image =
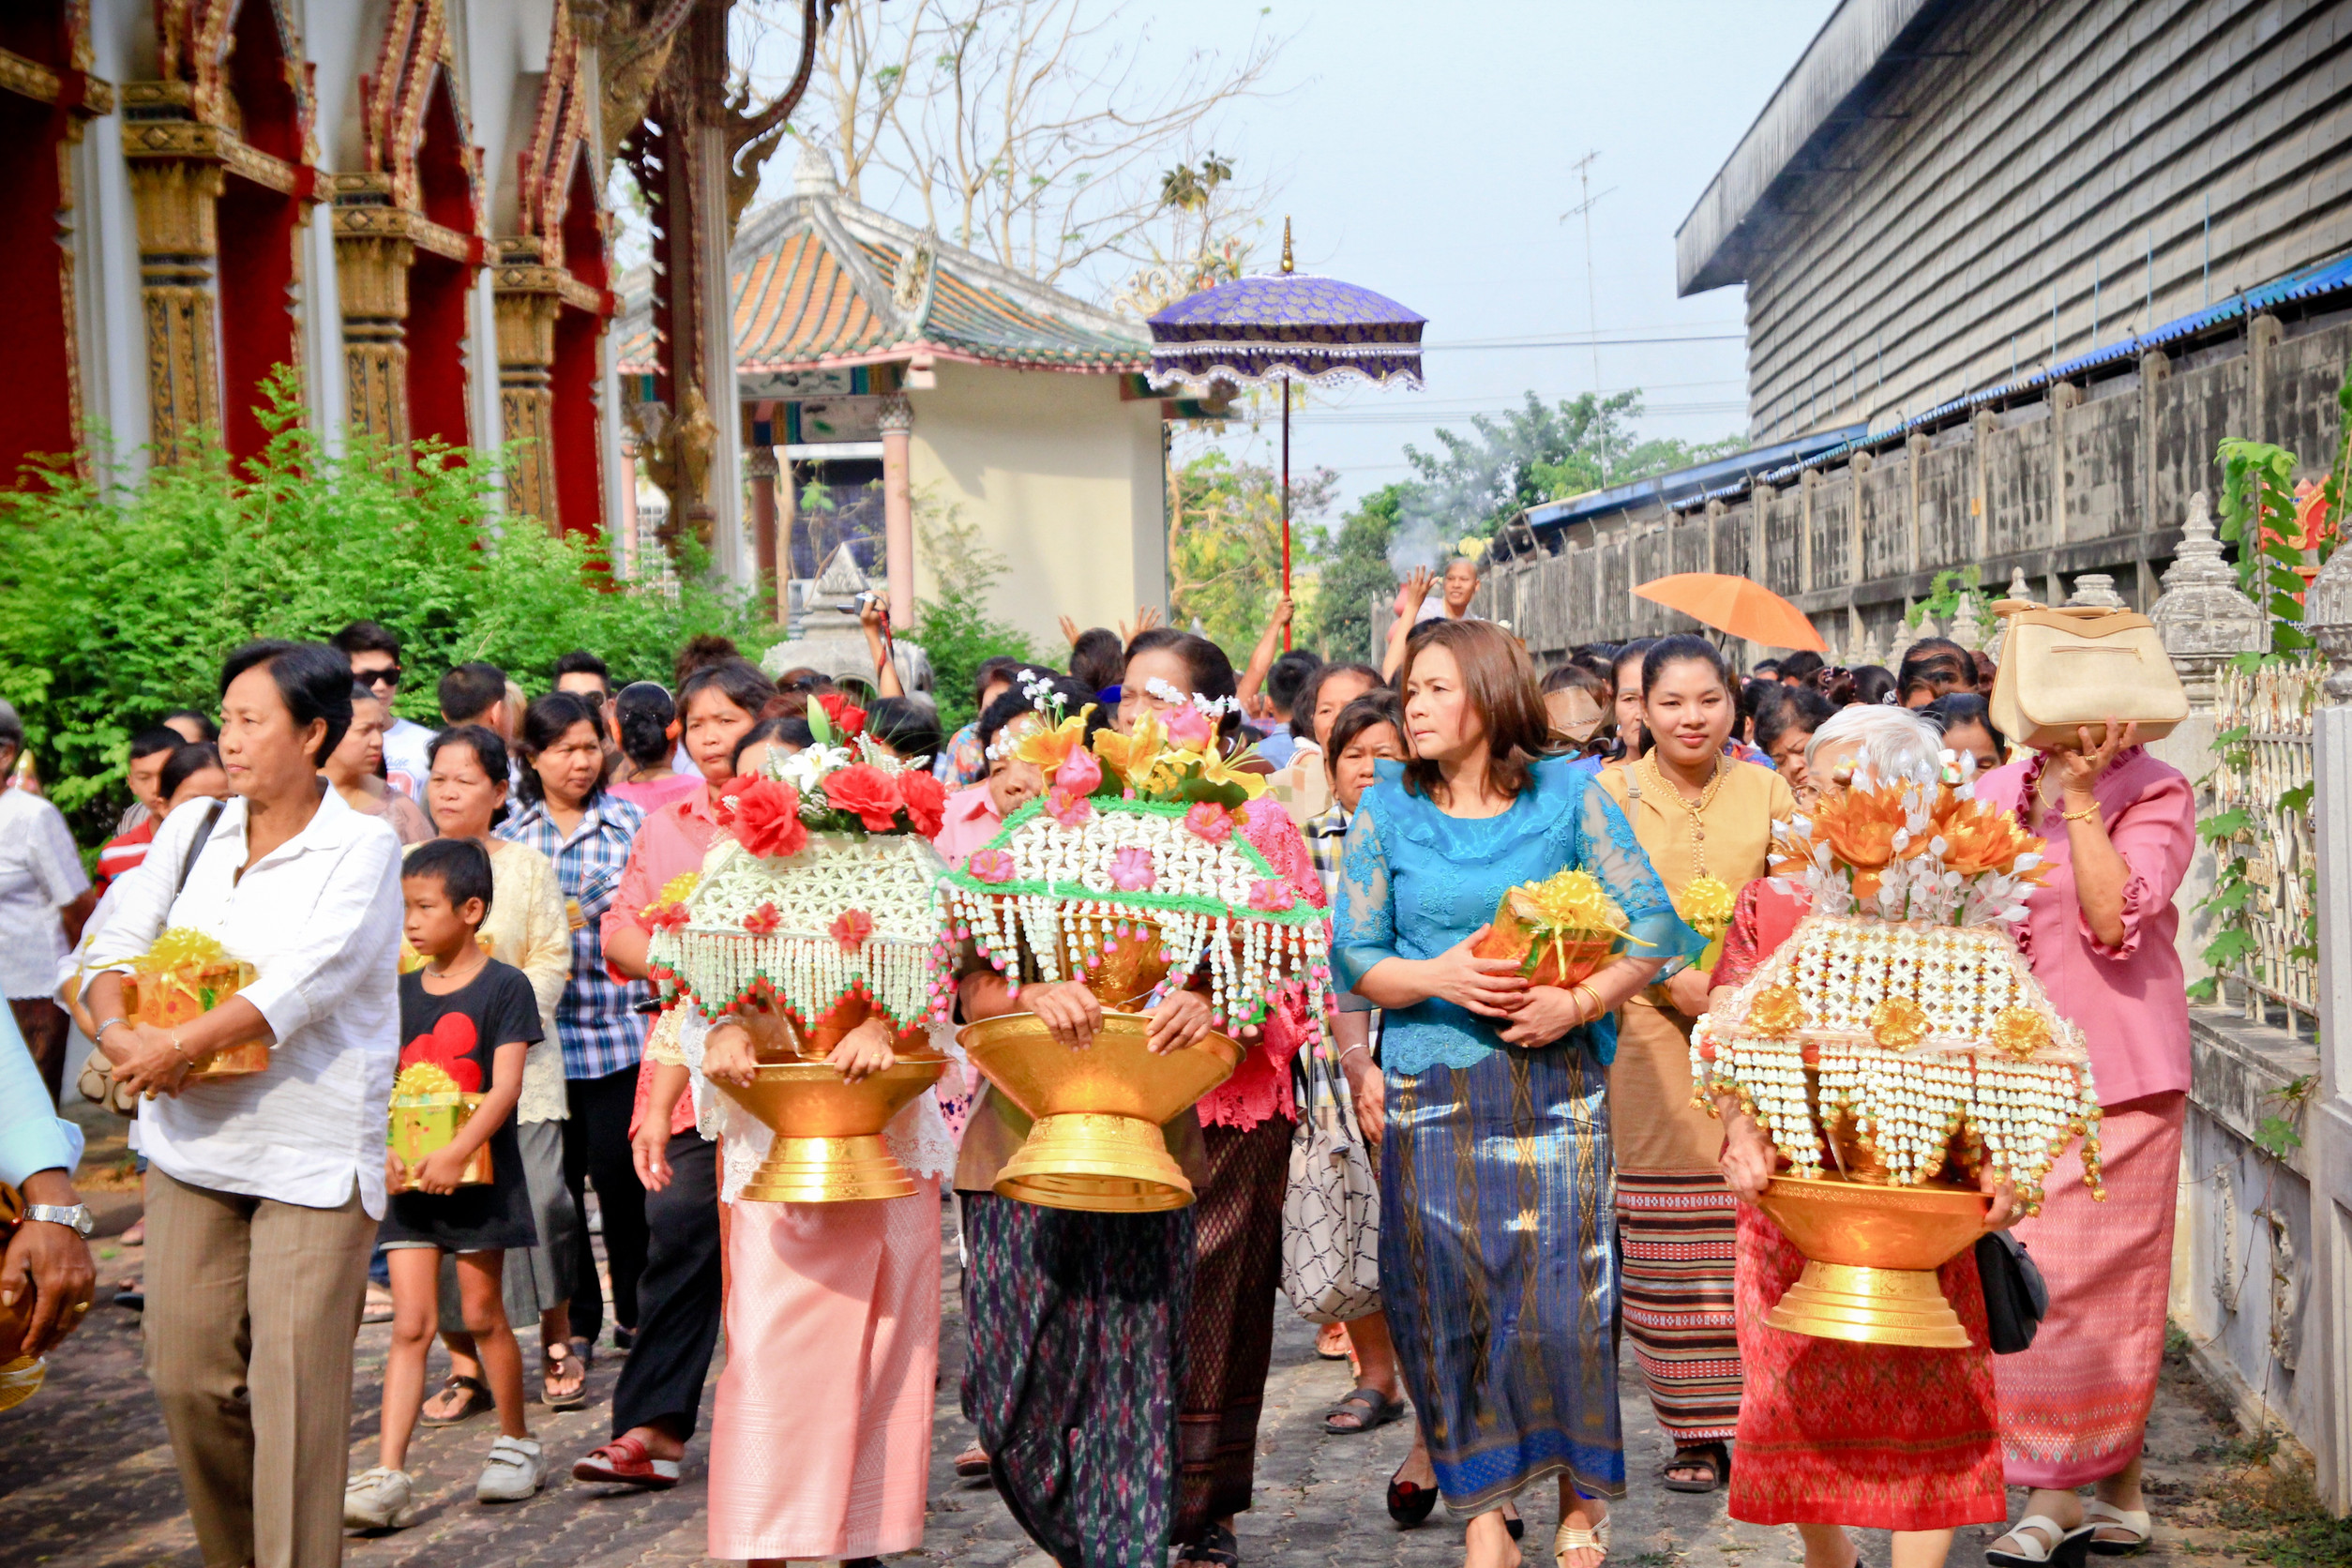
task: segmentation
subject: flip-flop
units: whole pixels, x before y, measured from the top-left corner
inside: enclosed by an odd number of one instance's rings
[[[1407,1411],[1405,1400],[1388,1397],[1378,1389],[1367,1386],[1356,1389],[1331,1407],[1324,1418],[1325,1430],[1332,1435],[1357,1435],[1371,1431],[1400,1419]],[[1357,1425],[1336,1425],[1335,1418],[1355,1415]]]
[[[1721,1488],[1727,1478],[1731,1464],[1728,1451],[1721,1441],[1677,1448],[1673,1457],[1660,1469],[1661,1484],[1666,1490],[1690,1494],[1711,1493]],[[1678,1480],[1669,1473],[1676,1468],[1703,1464],[1711,1472],[1705,1481]]]
[[[586,1368],[584,1360],[572,1345],[559,1342],[543,1349],[543,1400],[550,1410],[571,1410],[584,1408],[589,1401],[585,1387]]]
[[[2085,1507],[2085,1523],[2093,1531],[2088,1542],[2088,1552],[2104,1556],[2134,1555],[2145,1550],[2151,1540],[2151,1522],[2148,1510],[2122,1510],[2102,1500],[2092,1500]],[[2126,1541],[2102,1540],[2096,1532],[2101,1530],[2119,1530],[2132,1532],[2135,1539]]]
[[[2046,1564],[2058,1564],[2061,1568],[2080,1568],[2086,1560],[2092,1531],[2099,1527],[2088,1523],[2070,1532],[2046,1515],[2028,1515],[2003,1532],[2003,1538],[2015,1537],[2029,1548],[2039,1545],[2036,1536],[2023,1532],[2037,1531],[2046,1533],[2052,1545],[2039,1551],[2007,1552],[1987,1549],[1984,1560],[1995,1568],[2043,1568]]]
[[[432,1397],[437,1398],[453,1391],[462,1391],[463,1399],[453,1413],[437,1417],[428,1410],[420,1410],[420,1420],[425,1425],[437,1426],[454,1425],[495,1409],[494,1398],[486,1384],[475,1378],[451,1374]]]

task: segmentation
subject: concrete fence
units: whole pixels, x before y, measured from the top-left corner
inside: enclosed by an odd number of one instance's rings
[[[1635,585],[1673,572],[1711,571],[1751,578],[1798,604],[1835,648],[1892,644],[1907,608],[1930,594],[1937,572],[1975,567],[1983,587],[1997,592],[2019,577],[2031,596],[2062,603],[2067,581],[2084,573],[2107,574],[2125,601],[2144,611],[2156,599],[2162,570],[2176,551],[2192,493],[2217,487],[2214,453],[2223,436],[2241,436],[2291,446],[2313,476],[2330,466],[2340,431],[2334,395],[2352,355],[2352,311],[2282,323],[2269,314],[2250,317],[2242,332],[2176,356],[2151,350],[2120,372],[2083,384],[2065,383],[1936,431],[1803,472],[1793,483],[1678,512],[1656,503],[1573,523],[1539,539],[1517,526],[1482,589],[1477,612],[1510,623],[1543,663],[1581,643],[1695,629],[1687,618],[1633,596]]]

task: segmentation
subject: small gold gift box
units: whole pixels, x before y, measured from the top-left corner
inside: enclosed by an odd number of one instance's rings
[[[1567,988],[1584,981],[1605,965],[1625,937],[1622,912],[1598,882],[1583,872],[1565,871],[1541,883],[1532,882],[1507,889],[1500,900],[1488,932],[1472,949],[1476,957],[1516,961],[1521,974],[1533,985]]]
[[[168,1031],[187,1025],[252,984],[258,973],[252,965],[229,957],[215,938],[188,928],[174,927],[160,934],[147,955],[133,960],[134,972],[125,976],[123,997],[127,1014],[135,1022]],[[190,1081],[248,1076],[266,1070],[270,1060],[269,1041],[258,1038],[230,1043],[196,1058],[185,1076]]]
[[[447,1074],[427,1064],[403,1068],[390,1103],[389,1148],[412,1179],[426,1159],[451,1143],[470,1121],[485,1096],[459,1090]],[[459,1180],[459,1185],[489,1184],[492,1179],[490,1149],[487,1139],[468,1161]]]

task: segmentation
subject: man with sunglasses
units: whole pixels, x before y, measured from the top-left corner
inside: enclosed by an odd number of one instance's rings
[[[330,641],[349,657],[356,684],[370,690],[391,709],[403,674],[400,659],[401,644],[398,635],[379,623],[362,620],[348,625]],[[421,805],[430,769],[427,749],[435,731],[394,715],[383,739],[386,780]]]

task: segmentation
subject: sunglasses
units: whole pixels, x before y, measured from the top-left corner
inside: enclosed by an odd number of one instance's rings
[[[359,683],[371,686],[397,686],[402,676],[402,667],[396,665],[357,673],[355,677]]]

